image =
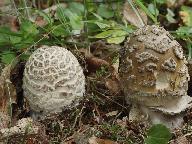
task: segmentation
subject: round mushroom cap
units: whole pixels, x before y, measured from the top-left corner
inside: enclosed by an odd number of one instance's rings
[[[55,46],[47,47],[49,46],[42,46],[35,51],[29,58],[25,66],[23,81],[23,85],[24,95],[27,100],[28,100],[30,107],[33,111],[46,113],[47,114],[58,112],[60,112],[65,108],[69,108],[74,107],[78,105],[80,100],[82,99],[85,92],[85,77],[83,73],[83,70],[80,65],[76,58],[71,52],[64,48]]]
[[[127,100],[131,101],[138,102],[147,106],[160,106],[165,105],[173,101],[178,101],[181,96],[187,96],[188,82],[189,80],[188,69],[186,65],[186,60],[183,54],[182,48],[178,42],[163,28],[155,25],[149,26],[149,25],[135,31],[127,40],[122,48],[120,52],[120,58],[119,73],[122,87],[126,96]]]

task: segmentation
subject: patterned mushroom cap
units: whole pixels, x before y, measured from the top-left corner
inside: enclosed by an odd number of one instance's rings
[[[186,65],[186,60],[183,54],[182,48],[178,42],[163,28],[155,25],[150,26],[146,26],[135,31],[127,40],[122,48],[120,52],[120,59],[119,72],[121,83],[127,99],[135,102],[139,102],[149,106],[160,106],[165,105],[174,99],[187,95],[188,83],[189,80],[188,69]]]
[[[85,90],[85,77],[82,69],[77,59],[71,52],[64,48],[55,46],[50,47],[46,46],[41,46],[43,47],[37,49],[29,58],[25,66],[23,81],[23,85],[24,95],[28,101],[30,106],[33,111],[47,113],[61,112],[64,107],[72,107],[76,106],[83,97]]]

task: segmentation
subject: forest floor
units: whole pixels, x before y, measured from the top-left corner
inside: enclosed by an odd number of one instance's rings
[[[0,2],[0,59],[0,71],[1,75],[0,80],[0,106],[2,114],[6,114],[1,119],[0,129],[10,128],[20,124],[17,122],[24,120],[29,125],[25,125],[25,131],[20,131],[5,135],[0,132],[0,142],[14,144],[20,143],[33,144],[39,143],[46,144],[50,143],[83,144],[130,144],[166,144],[168,140],[170,144],[192,144],[192,109],[189,109],[184,117],[184,123],[183,127],[170,132],[166,127],[158,126],[151,126],[143,122],[136,122],[128,120],[130,105],[126,103],[124,94],[120,87],[120,82],[118,76],[118,63],[119,51],[130,34],[135,31],[140,24],[137,14],[126,0],[113,1],[101,0],[90,1],[88,0],[78,0],[74,2],[68,1],[57,1],[53,0],[45,1],[36,0],[34,1],[16,0],[8,1],[4,0]],[[45,119],[36,121],[30,119],[30,109],[28,104],[23,95],[22,82],[24,68],[27,59],[32,52],[42,45],[56,45],[65,47],[75,55],[83,68],[86,79],[86,90],[85,97],[81,102],[77,108],[64,110],[62,113],[49,115]],[[145,2],[137,0],[135,6],[139,11],[144,23],[149,25],[158,24],[171,33],[182,46],[186,57],[188,61],[189,75],[192,77],[192,64],[191,60],[192,54],[192,0],[148,0]],[[189,86],[188,95],[192,96],[192,78],[190,79]]]

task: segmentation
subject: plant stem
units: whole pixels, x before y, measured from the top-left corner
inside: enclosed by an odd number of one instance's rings
[[[150,12],[144,5],[140,0],[135,0],[135,2],[147,15],[152,19],[155,24],[157,24],[157,20]]]
[[[137,16],[143,28],[145,25],[139,13],[139,11],[137,11],[137,10],[134,6],[132,2],[132,0],[127,0],[130,5]]]

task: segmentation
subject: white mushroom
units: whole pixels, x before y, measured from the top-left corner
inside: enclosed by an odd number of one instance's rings
[[[153,123],[163,123],[172,129],[181,126],[183,119],[183,112],[192,105],[192,98],[187,95],[188,83],[189,79],[188,70],[182,48],[178,42],[163,28],[158,26],[153,25],[151,26],[146,26],[135,31],[128,39],[124,46],[121,50],[120,55],[120,59],[119,72],[123,90],[126,96],[127,101],[132,103],[132,107],[129,118],[135,120],[142,120],[145,118]]]
[[[71,52],[64,48],[55,46],[50,47],[46,46],[41,46],[43,47],[39,48],[31,55],[26,64],[24,72],[23,83],[24,96],[28,101],[31,108],[33,112],[40,113],[43,115],[60,112],[65,108],[70,108],[74,107],[78,105],[80,100],[82,99],[85,92],[85,77],[82,69],[77,59]]]

